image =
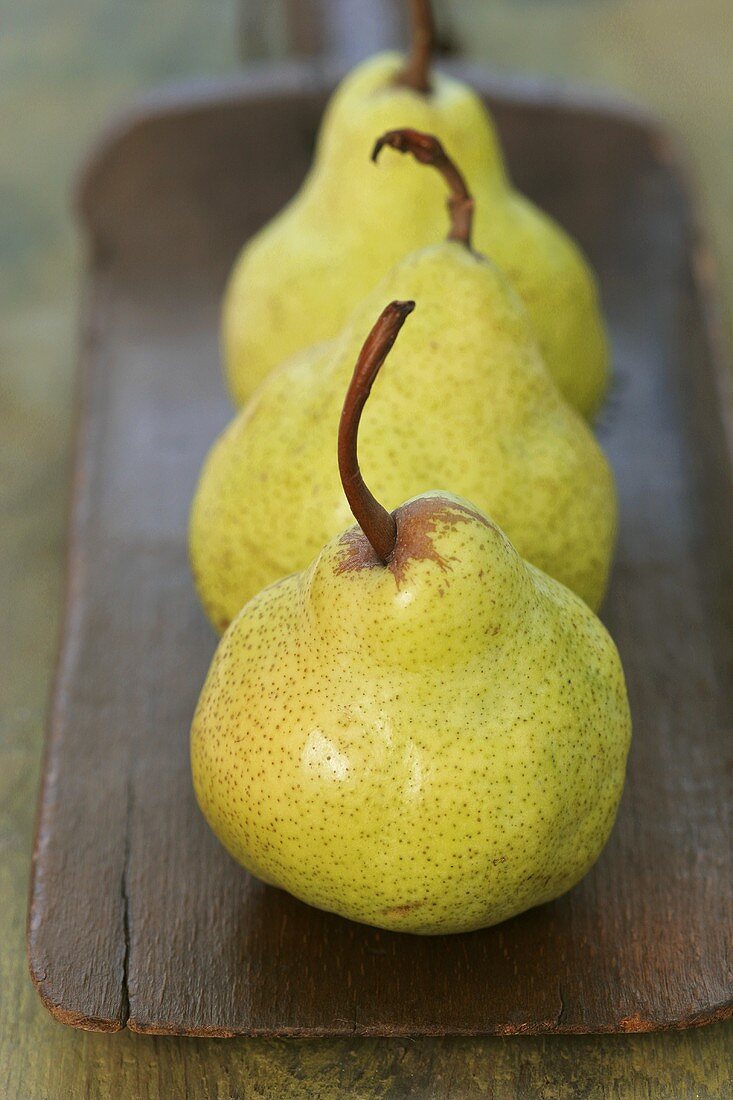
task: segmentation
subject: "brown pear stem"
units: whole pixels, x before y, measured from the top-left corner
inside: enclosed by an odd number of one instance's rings
[[[440,142],[435,136],[410,129],[397,129],[384,134],[376,141],[372,154],[372,160],[376,162],[383,147],[387,145],[399,152],[412,154],[419,163],[435,167],[441,174],[450,188],[448,207],[451,221],[448,239],[461,242],[470,250],[474,205],[474,201],[463,175],[455,163],[448,155]]]
[[[411,32],[411,45],[410,54],[405,65],[396,76],[394,80],[395,84],[408,87],[421,94],[427,94],[431,91],[430,78],[430,67],[435,44],[435,27],[430,0],[409,0]]]
[[[387,564],[396,546],[397,532],[395,519],[375,498],[365,484],[359,466],[357,452],[358,430],[362,412],[380,368],[388,355],[405,320],[415,307],[414,301],[393,301],[382,312],[368,336],[360,352],[344,402],[338,434],[338,464],[343,488],[353,515],[379,558]]]

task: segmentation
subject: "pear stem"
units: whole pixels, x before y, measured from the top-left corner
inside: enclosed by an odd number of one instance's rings
[[[383,147],[387,145],[401,153],[411,153],[419,163],[435,167],[442,174],[451,192],[447,204],[450,217],[450,227],[447,239],[457,241],[463,244],[470,250],[474,207],[474,201],[463,175],[453,160],[449,157],[441,143],[435,136],[410,129],[399,129],[386,132],[376,141],[372,154],[372,160],[376,162]]]
[[[421,94],[427,94],[431,92],[430,75],[430,67],[435,44],[435,27],[430,0],[410,0],[409,4],[411,31],[411,45],[410,54],[405,65],[396,76],[394,80],[395,84],[408,87]]]
[[[388,355],[404,322],[415,306],[414,301],[393,301],[383,310],[365,341],[357,360],[342,410],[338,438],[338,456],[339,470],[344,491],[353,514],[379,559],[386,565],[393,554],[397,538],[396,520],[375,498],[366,485],[360,471],[357,453],[357,437],[362,412],[380,368]]]

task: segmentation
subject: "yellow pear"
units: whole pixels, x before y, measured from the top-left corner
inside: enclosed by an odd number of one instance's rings
[[[373,180],[365,178],[365,159],[376,134],[400,127],[435,133],[460,166],[479,205],[475,229],[476,246],[504,271],[527,306],[548,366],[568,401],[588,417],[599,407],[608,384],[607,346],[593,274],[580,252],[563,230],[510,186],[492,120],[478,96],[466,84],[439,73],[429,74],[429,4],[419,2],[415,7],[415,51],[407,66],[398,54],[379,55],[358,66],[337,89],[325,113],[311,170],[296,197],[246,245],[234,268],[225,295],[222,326],[225,370],[234,402],[242,404],[272,368],[302,349],[337,336],[353,309],[404,255],[437,240],[442,222],[441,194],[435,181],[388,155]]]
[[[378,381],[363,432],[363,448],[380,498],[392,509],[430,484],[446,484],[495,518],[522,556],[581,595],[595,609],[605,590],[615,536],[616,506],[613,476],[585,421],[566,403],[546,368],[525,308],[498,268],[469,247],[473,203],[459,170],[432,136],[401,130],[386,137],[440,170],[451,186],[449,239],[405,257],[355,311],[338,340],[310,349],[272,373],[217,441],[206,460],[192,507],[190,537],[192,565],[202,603],[215,626],[222,631],[247,600],[275,579],[304,568],[320,548],[347,525],[349,517],[331,450],[344,392],[365,331],[384,300],[413,298],[421,304],[409,332]]]
[[[457,933],[491,925],[564,894],[590,869],[608,838],[622,792],[631,723],[622,669],[613,641],[582,600],[523,560],[501,529],[475,506],[445,491],[425,492],[389,513],[374,498],[360,475],[356,444],[358,423],[370,386],[412,303],[395,302],[384,311],[362,351],[345,404],[339,436],[339,462],[344,489],[359,524],[327,542],[310,567],[265,589],[243,608],[219,645],[196,711],[190,740],[195,795],[212,830],[249,872],[313,905],[384,929],[423,934]]]

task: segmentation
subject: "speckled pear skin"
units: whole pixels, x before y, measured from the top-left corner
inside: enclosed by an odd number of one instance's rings
[[[565,402],[546,369],[522,303],[496,267],[455,242],[444,242],[404,258],[358,309],[339,340],[308,351],[272,373],[215,444],[204,465],[191,511],[190,550],[196,586],[211,622],[222,632],[247,600],[276,579],[305,568],[323,545],[352,521],[339,478],[333,447],[343,399],[362,342],[385,301],[414,298],[418,307],[376,381],[361,427],[360,449],[374,495],[391,511],[428,485],[445,484],[493,516],[522,556],[581,595],[592,608],[598,608],[605,590],[615,538],[616,502],[613,476],[598,445],[583,419]]]
[[[207,822],[231,854],[253,874],[320,908],[381,928],[423,934],[455,933],[485,927],[564,894],[589,870],[609,837],[622,789],[630,734],[630,718],[622,669],[612,639],[581,599],[522,560],[500,529],[471,505],[447,493],[428,493],[397,509],[398,546],[389,567],[382,564],[357,526],[332,540],[306,571],[276,583],[248,602],[221,641],[198,704],[192,728],[191,754],[195,792]]]
[[[337,89],[325,113],[314,163],[300,191],[287,207],[246,245],[233,270],[225,296],[222,327],[224,361],[229,388],[236,404],[242,404],[272,368],[302,349],[337,336],[353,308],[404,255],[438,241],[446,235],[445,186],[437,175],[386,149],[376,169],[367,161],[374,141],[386,130],[408,127],[436,135],[462,171],[475,198],[474,243],[506,272],[530,311],[546,361],[567,399],[585,415],[592,416],[604,397],[608,379],[608,352],[594,277],[579,249],[561,229],[508,184],[493,124],[478,96],[467,85],[436,72],[432,76],[433,91],[428,97],[392,83],[404,60],[397,54],[383,54],[358,66]]]

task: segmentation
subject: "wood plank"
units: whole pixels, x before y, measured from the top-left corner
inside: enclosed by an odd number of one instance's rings
[[[186,566],[185,520],[196,473],[207,446],[228,415],[216,364],[216,305],[225,274],[239,243],[293,192],[306,166],[326,89],[303,84],[303,71],[290,69],[283,82],[245,81],[170,101],[125,124],[101,151],[84,185],[84,210],[93,243],[90,373],[73,533],[71,596],[40,818],[30,926],[31,963],[40,991],[54,1014],[83,1026],[185,1034],[395,1035],[649,1030],[704,1022],[731,1011],[731,977],[724,967],[731,916],[730,832],[726,816],[733,719],[729,666],[732,615],[720,587],[731,548],[730,495],[712,498],[706,490],[725,450],[723,410],[711,397],[723,367],[708,338],[691,246],[688,203],[656,134],[641,121],[541,93],[487,89],[518,182],[578,235],[599,269],[615,340],[619,381],[601,431],[621,481],[622,523],[619,557],[606,613],[627,668],[636,736],[620,822],[598,866],[570,896],[491,931],[434,941],[379,933],[312,910],[247,878],[223,853],[195,811],[188,772],[187,733],[193,705],[215,642],[195,604]]]

